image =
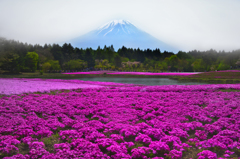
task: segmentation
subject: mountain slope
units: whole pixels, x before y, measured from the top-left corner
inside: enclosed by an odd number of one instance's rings
[[[75,47],[84,48],[91,47],[95,50],[99,45],[101,48],[105,46],[104,45],[108,46],[113,45],[115,49],[116,50],[117,50],[123,46],[127,47],[128,48],[135,48],[146,49],[148,48],[153,49],[160,48],[161,51],[165,51],[164,50],[176,52],[177,50],[176,48],[172,47],[157,39],[145,32],[140,30],[128,21],[122,20],[114,20],[93,31],[88,33],[84,35],[68,41],[70,43]]]

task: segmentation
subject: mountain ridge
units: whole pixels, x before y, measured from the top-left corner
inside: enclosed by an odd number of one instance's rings
[[[101,47],[113,45],[115,49],[123,48],[121,47],[124,46],[128,48],[153,49],[159,48],[162,51],[171,51],[176,53],[177,49],[161,41],[147,33],[139,29],[130,22],[126,20],[113,20],[90,32],[84,35],[75,38],[68,41],[70,43],[75,47],[83,48],[87,48],[91,47],[91,48],[95,49],[99,46]]]

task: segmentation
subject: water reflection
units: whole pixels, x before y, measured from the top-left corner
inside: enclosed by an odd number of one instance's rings
[[[95,81],[108,82],[123,83],[134,84],[151,85],[194,85],[205,84],[207,83],[193,82],[187,82],[175,80],[167,78],[125,78],[107,77],[96,77],[92,78],[79,78],[79,80],[88,81]]]

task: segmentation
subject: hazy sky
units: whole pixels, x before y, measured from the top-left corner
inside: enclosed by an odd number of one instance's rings
[[[101,26],[107,22],[116,19],[122,19],[129,20],[137,27],[152,35],[162,41],[185,51],[196,49],[203,50],[213,49],[230,51],[236,49],[240,49],[240,0],[0,0],[0,36],[34,44],[56,43],[71,39],[87,33]]]

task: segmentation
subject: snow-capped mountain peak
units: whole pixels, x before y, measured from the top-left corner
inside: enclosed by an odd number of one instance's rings
[[[97,29],[97,35],[102,36],[110,36],[118,34],[118,35],[131,34],[135,34],[138,29],[130,22],[126,20],[114,20],[110,22],[109,22]]]
[[[159,48],[162,50],[168,50],[172,51],[176,49],[155,38],[147,33],[139,29],[130,22],[126,20],[113,20],[100,27],[99,28],[88,33],[82,36],[76,38],[69,41],[73,46],[82,48],[91,47],[95,49],[99,46],[104,47],[104,44],[108,46],[112,45],[117,49],[122,47],[123,46],[134,48],[147,49],[147,48],[154,49]]]
[[[126,20],[121,20],[123,19],[119,20],[114,20],[109,22],[98,28],[98,30],[107,29],[108,27],[112,27],[118,25],[116,24],[125,25],[130,24],[132,23]]]
[[[125,25],[131,23],[129,21],[125,20],[114,20],[111,22],[115,24],[113,25],[122,24],[124,25],[125,23]]]

